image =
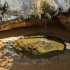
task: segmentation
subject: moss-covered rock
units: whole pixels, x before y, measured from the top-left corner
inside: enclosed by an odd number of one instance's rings
[[[52,54],[52,55],[55,55],[57,52],[58,51],[58,55],[59,53],[64,51],[64,48],[65,47],[64,44],[60,41],[59,40],[54,40],[54,39],[47,39],[47,38],[28,38],[28,39],[20,39],[20,40],[18,40],[14,44],[13,46],[14,46],[14,48],[17,53],[22,56],[26,56],[26,57],[35,57],[35,56],[38,56],[39,57],[39,56],[46,55],[47,56],[47,53],[48,55],[51,55]],[[52,53],[51,52],[52,52]],[[54,53],[53,52],[54,52]],[[49,53],[49,54],[48,53]],[[51,54],[50,53],[51,53]]]

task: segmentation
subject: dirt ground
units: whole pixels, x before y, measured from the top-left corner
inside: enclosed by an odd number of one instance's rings
[[[23,63],[14,61],[13,64],[13,65],[10,70],[70,70],[70,56],[66,56],[64,57],[55,59],[51,60],[50,60],[46,63],[45,64],[39,63],[35,65],[30,63]]]

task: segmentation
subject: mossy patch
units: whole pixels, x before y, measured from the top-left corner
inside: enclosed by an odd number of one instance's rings
[[[28,39],[23,39],[17,40],[15,43],[14,41],[14,45],[13,45],[16,52],[20,55],[24,57],[31,58],[48,58],[59,54],[64,52],[64,47],[65,47],[63,43],[59,40],[55,39],[41,38],[26,38]]]

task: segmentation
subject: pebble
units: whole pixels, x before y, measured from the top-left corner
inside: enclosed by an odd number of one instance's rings
[[[43,64],[47,64],[45,63],[49,60],[47,59],[41,59],[41,61]]]

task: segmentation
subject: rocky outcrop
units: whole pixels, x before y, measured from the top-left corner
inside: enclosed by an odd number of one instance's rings
[[[9,26],[3,26],[1,28],[3,30],[3,28],[5,28],[4,30],[7,30],[15,27],[20,27],[20,26],[32,26],[32,25],[39,25],[39,23],[42,23],[42,24],[47,23],[48,24],[48,23],[53,23],[54,22],[54,23],[58,23],[58,22],[56,22],[56,20],[54,19],[53,22],[49,22],[48,19],[50,19],[50,21],[52,20],[53,17],[55,17],[55,16],[58,17],[58,19],[60,21],[60,23],[67,27],[68,29],[70,29],[69,27],[70,26],[69,17],[67,17],[67,15],[65,16],[65,15],[62,15],[60,13],[65,14],[65,13],[70,13],[68,12],[70,7],[70,1],[69,0],[16,0],[14,1],[14,0],[11,1],[10,0],[0,0],[0,23],[1,21],[8,21],[8,22],[2,23],[3,25],[7,25],[5,23],[9,24]],[[18,21],[22,21],[22,24],[19,24],[18,25],[16,23],[21,23],[21,22]],[[18,20],[12,21],[13,19],[18,19]],[[26,22],[26,20],[28,20],[31,19],[30,21]],[[23,23],[23,19],[26,19]],[[42,21],[42,18],[44,19],[44,21]],[[14,25],[14,27],[11,27],[12,25]],[[19,20],[19,18],[22,18],[22,20],[21,19]],[[41,20],[37,20],[37,19],[41,19]],[[11,24],[12,22],[13,24]],[[7,27],[8,29],[6,29]],[[34,19],[34,18],[36,18]],[[35,22],[37,22],[35,23]],[[11,26],[10,25],[11,24]],[[63,4],[64,4],[64,5]],[[59,15],[58,14],[59,14]],[[69,16],[69,15],[68,15]],[[47,19],[47,20],[46,20]],[[32,20],[32,21],[31,20]],[[41,22],[40,21],[41,21]],[[10,24],[9,23],[10,23]],[[9,28],[8,28],[9,27]]]
[[[5,12],[2,12],[3,19],[5,15],[8,16],[4,18],[7,18],[5,21],[10,20],[9,18],[11,18],[12,19],[11,15],[12,16],[15,17],[15,16],[19,17],[17,16],[21,16],[25,19],[31,18],[32,14],[35,18],[38,17],[39,19],[43,18],[42,14],[44,14],[44,17],[47,18],[51,19],[54,15],[55,16],[60,12],[67,12],[68,11],[70,7],[70,3],[69,0],[14,0],[16,1],[12,0],[13,1],[7,0],[0,0],[1,8],[1,12],[2,10]],[[5,13],[8,11],[10,12],[8,13],[14,13],[12,15],[10,14]],[[13,20],[14,19],[15,19],[14,17]]]

